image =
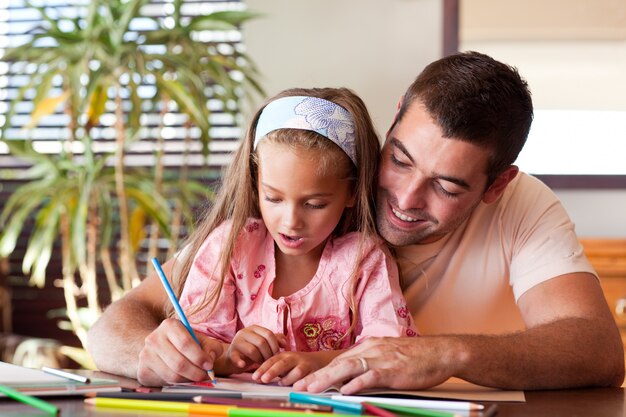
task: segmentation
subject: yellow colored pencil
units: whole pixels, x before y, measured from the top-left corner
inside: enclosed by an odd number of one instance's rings
[[[99,397],[84,399],[84,403],[100,408],[111,408],[131,410],[159,411],[170,412],[185,412],[189,414],[195,414],[230,417],[268,417],[272,416],[287,417],[299,417],[305,415],[311,415],[310,411],[286,411],[271,409],[262,409],[239,407],[230,405],[200,404],[168,401],[139,400]],[[314,417],[336,417],[336,414],[326,413],[314,413]]]
[[[139,400],[97,397],[84,400],[86,404],[95,405],[96,407],[139,410],[178,412],[185,412],[191,414],[205,414],[219,416],[228,416],[228,410],[234,408],[234,406],[225,405],[203,404],[198,404],[181,402],[167,401]]]

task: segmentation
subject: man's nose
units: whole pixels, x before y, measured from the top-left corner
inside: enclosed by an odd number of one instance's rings
[[[426,203],[427,183],[424,179],[414,176],[399,183],[396,189],[396,197],[398,204],[398,208],[402,210],[415,209],[424,209]]]

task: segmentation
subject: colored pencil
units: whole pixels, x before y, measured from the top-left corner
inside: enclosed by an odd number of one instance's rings
[[[183,324],[194,340],[200,347],[201,345],[180,305],[172,288],[169,283],[165,274],[157,258],[155,256],[152,260],[153,265],[173,307],[177,314],[179,319]],[[214,374],[212,370],[207,370],[208,376],[214,384],[216,381]]]
[[[53,375],[61,377],[74,381],[87,384],[90,383],[90,379],[84,376],[72,373],[59,369],[47,367],[45,366],[41,368],[43,372]]]
[[[91,393],[86,394],[87,397],[98,398],[112,398],[127,399],[148,400],[171,401],[192,402],[194,398],[199,395],[196,393],[186,393],[154,392],[125,392],[106,392],[90,394]]]
[[[379,404],[389,404],[409,407],[424,408],[436,410],[474,411],[483,410],[484,406],[481,404],[464,401],[430,400],[402,398],[355,396],[333,395],[330,397],[335,400],[356,403],[369,402]]]
[[[496,415],[498,408],[496,404],[492,404],[483,412],[485,413],[480,416],[483,417],[492,417],[495,415]]]
[[[376,403],[372,403],[377,407],[396,412],[402,415],[411,415],[421,417],[460,417],[462,416],[453,411],[432,410],[421,408],[403,406],[388,404]]]
[[[361,414],[363,408],[361,404],[346,402],[336,399],[332,399],[327,396],[312,395],[299,392],[291,392],[288,399],[292,402],[296,402],[331,406],[334,411],[352,414]]]
[[[396,417],[396,414],[393,413],[383,408],[381,408],[371,403],[365,402],[366,403],[362,403],[363,408],[363,412],[366,412],[374,416],[383,417]]]
[[[83,400],[86,404],[94,406],[98,408],[110,408],[132,410],[157,411],[168,412],[180,412],[190,414],[196,414],[216,416],[235,417],[265,417],[269,416],[286,417],[301,417],[304,415],[311,415],[311,411],[307,410],[301,411],[290,410],[284,411],[273,409],[244,408],[235,406],[211,404],[201,404],[163,401],[139,400],[107,398],[90,398]],[[328,413],[315,413],[315,417],[336,417],[336,414]]]
[[[83,400],[86,404],[93,405],[99,408],[111,408],[131,410],[159,411],[170,412],[185,412],[189,414],[207,414],[219,416],[228,416],[228,410],[235,406],[218,405],[198,404],[184,402],[125,399],[96,397]]]
[[[313,413],[310,411],[283,411],[268,409],[260,409],[240,408],[236,407],[228,411],[228,417],[301,417],[305,416],[312,417],[337,417],[339,414],[325,413]]]
[[[296,403],[282,400],[262,399],[246,399],[224,398],[209,396],[194,396],[193,401],[197,403],[218,404],[233,405],[239,407],[281,409],[306,410],[329,412],[333,412],[332,407],[328,406],[314,404]]]
[[[52,415],[58,415],[59,411],[58,407],[52,404],[35,397],[22,393],[11,388],[6,386],[0,385],[0,392],[8,397],[17,401],[31,406]]]

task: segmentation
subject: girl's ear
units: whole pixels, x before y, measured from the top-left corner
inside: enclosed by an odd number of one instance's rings
[[[351,195],[346,203],[346,205],[345,207],[351,208],[355,206],[356,202],[356,193],[352,191]]]
[[[519,171],[519,167],[512,165],[499,175],[485,192],[483,195],[482,201],[487,204],[489,204],[497,200],[504,191],[507,185],[515,178]]]

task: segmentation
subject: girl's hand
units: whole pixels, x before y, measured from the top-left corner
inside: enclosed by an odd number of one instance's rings
[[[325,351],[323,352],[282,352],[266,360],[252,375],[253,380],[260,383],[268,383],[277,378],[279,385],[288,386],[310,374],[325,366],[343,351]]]
[[[251,366],[262,363],[274,355],[279,352],[280,348],[286,346],[286,337],[282,334],[274,334],[268,329],[257,325],[253,325],[237,332],[226,352],[226,362],[235,368],[235,372],[242,372],[248,370]]]

